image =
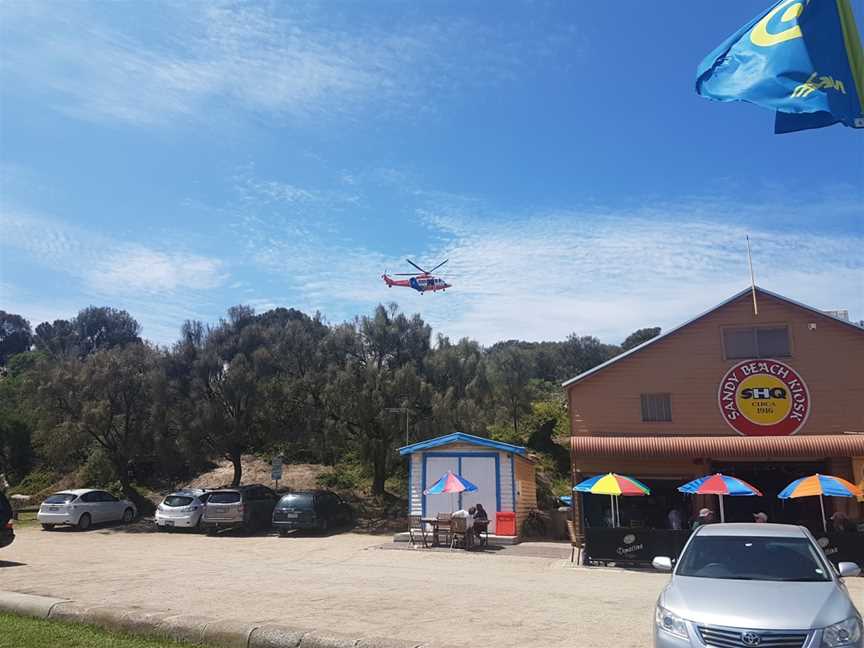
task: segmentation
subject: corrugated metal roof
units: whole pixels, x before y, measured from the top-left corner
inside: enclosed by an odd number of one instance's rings
[[[607,361],[572,378],[562,384],[563,387],[567,387],[645,348],[671,335],[710,314],[750,293],[752,288],[748,287],[717,305],[682,324],[671,329],[633,348],[614,357]],[[844,325],[864,334],[864,329],[856,324],[836,317],[825,312],[757,286],[756,292],[772,297],[822,317]]]
[[[814,458],[864,456],[864,435],[841,434],[837,435],[808,435],[781,437],[757,437],[725,436],[607,437],[571,436],[571,451],[574,457],[657,458]]]
[[[451,444],[456,443],[463,443],[496,449],[502,451],[525,456],[526,452],[525,447],[510,444],[476,436],[460,432],[456,432],[451,434],[420,442],[399,448],[399,454],[404,455],[419,451]]]

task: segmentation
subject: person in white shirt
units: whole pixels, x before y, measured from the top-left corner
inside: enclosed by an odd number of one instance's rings
[[[465,518],[465,530],[466,546],[470,544],[473,537],[473,517],[469,511],[461,509],[452,514],[452,518]]]

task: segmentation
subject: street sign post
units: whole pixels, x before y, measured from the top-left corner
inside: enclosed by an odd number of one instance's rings
[[[278,490],[278,482],[282,479],[283,473],[283,460],[281,456],[275,456],[272,458],[271,471],[271,479],[275,481],[275,489]]]

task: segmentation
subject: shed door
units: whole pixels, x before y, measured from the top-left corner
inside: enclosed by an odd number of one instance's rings
[[[478,502],[483,505],[490,519],[489,532],[495,533],[495,514],[497,510],[497,495],[499,486],[496,473],[494,457],[478,457],[462,456],[461,461],[461,475],[477,486],[478,491],[470,492],[463,492],[462,497],[462,507],[467,510]]]
[[[457,457],[430,457],[425,457],[426,466],[424,490],[431,486],[449,470],[459,475],[459,461]],[[458,495],[440,494],[433,495],[424,495],[426,504],[425,515],[429,517],[435,517],[440,511],[449,513],[459,509]]]

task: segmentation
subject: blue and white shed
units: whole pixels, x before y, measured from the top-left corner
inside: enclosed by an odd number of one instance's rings
[[[490,520],[489,533],[496,533],[496,512],[512,512],[516,514],[516,526],[517,532],[528,512],[536,507],[535,463],[528,456],[524,447],[457,432],[399,448],[400,455],[409,457],[409,514],[431,517],[439,512],[451,512],[451,501],[447,495],[424,495],[423,491],[430,486],[449,470],[464,477],[477,486],[478,491],[462,493],[454,503],[459,508],[468,508],[480,502],[488,513]]]

